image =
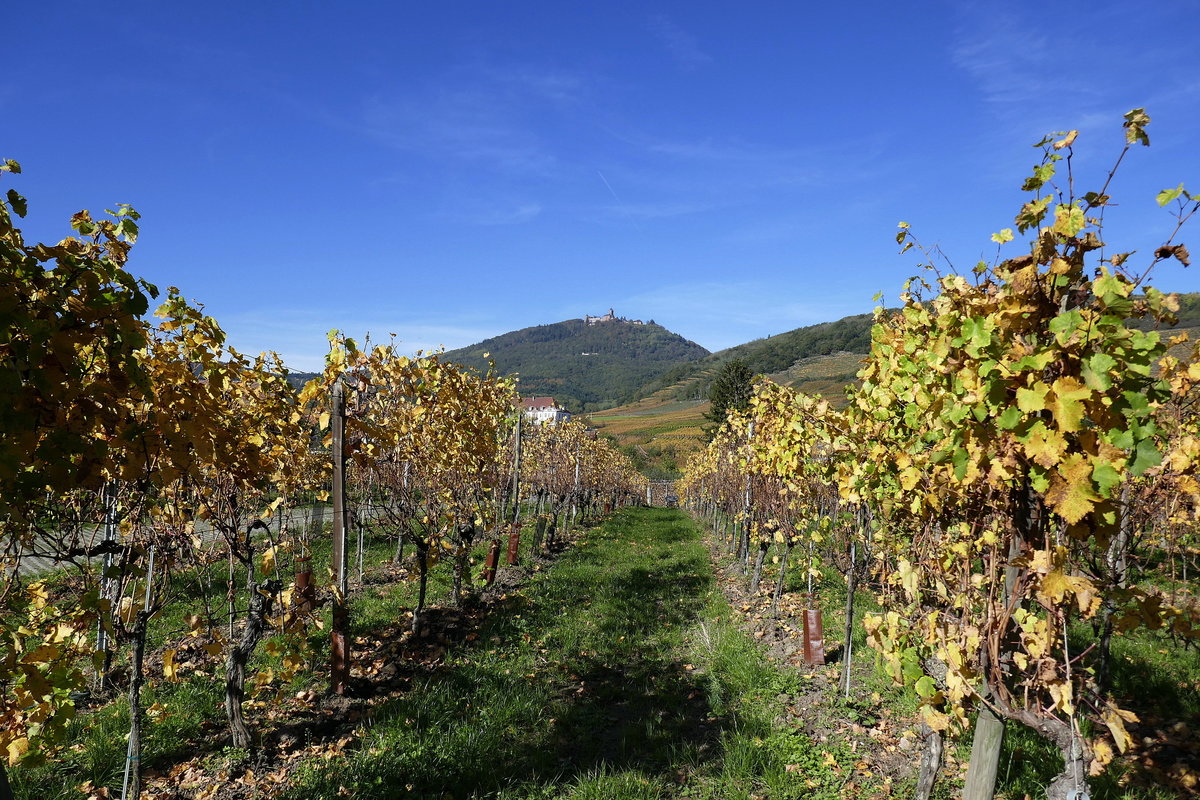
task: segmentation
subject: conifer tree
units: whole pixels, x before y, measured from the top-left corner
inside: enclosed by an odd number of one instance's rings
[[[711,440],[717,429],[723,424],[730,409],[741,411],[747,410],[752,392],[753,372],[741,359],[734,359],[723,364],[709,388],[708,395],[711,406],[705,417],[713,425],[705,429],[706,437]]]

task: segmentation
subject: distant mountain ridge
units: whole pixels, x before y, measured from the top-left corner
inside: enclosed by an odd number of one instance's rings
[[[530,327],[497,336],[467,347],[445,352],[445,360],[485,370],[490,356],[500,374],[519,374],[521,393],[526,396],[552,396],[561,404],[574,411],[589,411],[615,406],[632,400],[643,387],[669,370],[710,355],[708,350],[651,321],[627,320],[616,317],[610,309],[609,314]]]

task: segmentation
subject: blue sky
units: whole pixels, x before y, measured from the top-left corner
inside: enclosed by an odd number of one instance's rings
[[[1107,241],[1120,250],[1152,251],[1174,223],[1153,201],[1158,190],[1181,182],[1200,190],[1200,2],[1098,3],[1060,7],[1039,3],[665,3],[489,2],[411,3],[245,2],[84,4],[14,0],[5,7],[5,60],[0,77],[1,157],[18,159],[26,173],[3,182],[29,198],[28,239],[59,239],[72,212],[130,203],[144,215],[130,271],[204,303],[241,349],[276,349],[295,370],[318,367],[330,327],[378,337],[394,331],[407,349],[463,346],[512,329],[607,311],[658,322],[712,350],[871,308],[877,290],[892,301],[917,259],[896,254],[895,225],[904,219],[964,269],[996,253],[988,235],[1012,224],[1021,182],[1037,159],[1031,144],[1050,131],[1078,128],[1077,184],[1096,187],[1122,146],[1121,115],[1137,105],[1148,108],[1152,147],[1131,153],[1114,183]],[[1197,276],[1172,264],[1154,282],[1167,290],[1200,290]]]

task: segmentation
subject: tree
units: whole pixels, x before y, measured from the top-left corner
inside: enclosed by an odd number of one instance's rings
[[[708,440],[712,439],[717,429],[724,423],[729,410],[744,411],[748,408],[752,391],[753,371],[739,358],[724,363],[710,386],[707,396],[712,406],[705,416],[713,425],[705,430]]]

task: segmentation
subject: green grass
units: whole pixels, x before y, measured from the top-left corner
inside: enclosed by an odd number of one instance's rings
[[[332,797],[345,790],[357,797],[552,798],[746,798],[763,793],[776,798],[835,796],[836,792],[816,793],[804,780],[827,773],[814,745],[796,732],[776,729],[776,698],[781,679],[753,642],[731,625],[725,605],[715,594],[708,561],[693,524],[676,510],[629,509],[587,536],[486,623],[475,646],[456,653],[445,667],[377,711],[373,724],[363,730],[359,748],[332,763],[309,767],[291,797]]]
[[[160,704],[166,711],[144,720],[141,761],[146,770],[164,772],[177,762],[209,749],[215,759],[236,762],[239,755],[222,747],[226,730],[223,681],[224,661],[221,657],[208,672],[184,673],[181,682],[165,682],[148,667],[142,697],[143,709]],[[121,787],[130,714],[124,689],[103,706],[81,712],[68,729],[64,749],[48,763],[24,765],[10,771],[16,800],[78,800],[78,785],[90,780],[95,786]],[[214,614],[223,615],[227,563],[221,560],[201,568],[174,573],[168,596],[172,599],[151,621],[147,639],[147,657],[155,650],[175,644],[189,629],[186,618],[203,610],[199,578],[207,580]],[[370,586],[351,596],[351,636],[367,635],[402,620],[417,599],[416,579]],[[328,606],[322,611],[324,630],[311,629],[311,664],[319,670],[302,672],[291,684],[292,691],[314,685],[320,691],[327,677],[319,673],[327,665],[330,616]],[[392,559],[395,546],[394,530],[370,530],[364,538],[364,563],[368,571]],[[430,604],[447,603],[452,586],[449,559],[431,569],[428,595]],[[311,540],[314,580],[321,581],[331,559],[331,541],[327,531]],[[267,653],[268,644],[280,637],[266,637],[251,662],[251,673],[270,667],[279,669],[281,656]],[[240,568],[234,572],[239,608],[245,608],[245,572]],[[482,537],[473,553],[476,563],[471,569],[478,574],[488,543]],[[348,547],[352,563],[352,584],[357,582],[357,539],[352,536]],[[121,646],[113,663],[118,669],[127,668],[129,647]],[[42,576],[52,584],[71,579],[71,572],[64,570]],[[252,730],[260,726],[259,711],[247,709],[247,718]],[[530,546],[528,535],[523,539],[521,555],[528,558]],[[223,619],[215,627],[224,629]]]

